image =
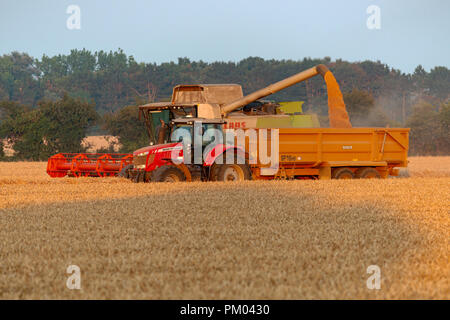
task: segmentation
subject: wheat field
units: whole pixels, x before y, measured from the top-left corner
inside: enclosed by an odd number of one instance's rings
[[[135,184],[121,178],[49,178],[45,172],[45,163],[0,163],[0,299],[318,299],[450,299],[449,241],[450,237],[450,157],[411,157],[408,171],[402,172],[401,177],[382,180],[281,181],[251,181],[243,183],[215,183]],[[66,286],[68,265],[78,265],[81,271],[81,290],[69,290]],[[369,290],[366,285],[369,265],[378,265],[381,271],[381,289]]]

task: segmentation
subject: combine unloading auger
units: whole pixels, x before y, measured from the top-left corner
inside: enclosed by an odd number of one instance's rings
[[[342,94],[338,84],[334,76],[325,65],[321,64],[270,85],[233,102],[225,105],[221,107],[222,116],[225,116],[234,110],[244,106],[259,99],[263,98],[293,85],[311,78],[320,74],[324,79],[327,85],[328,101],[328,111],[331,128],[352,128],[346,109]]]

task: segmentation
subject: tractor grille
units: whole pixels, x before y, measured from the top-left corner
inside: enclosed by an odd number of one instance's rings
[[[144,156],[134,156],[133,159],[133,165],[135,169],[145,169],[145,167],[147,160],[147,155],[142,155]],[[148,161],[149,163],[153,162],[155,155],[156,154],[150,154],[148,157]]]

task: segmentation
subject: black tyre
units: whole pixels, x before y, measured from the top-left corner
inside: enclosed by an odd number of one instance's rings
[[[176,182],[185,181],[186,177],[182,170],[174,166],[170,165],[167,165],[160,167],[152,172],[150,180],[152,181],[150,182]]]
[[[133,167],[133,165],[131,164],[124,166],[120,172],[119,172],[118,176],[121,177],[128,178],[126,179],[130,178],[130,174],[129,172]]]
[[[241,158],[235,157],[235,160],[233,164],[220,164],[222,165],[217,164],[217,173],[215,177],[215,181],[238,181],[251,180],[252,175],[251,170],[249,166],[245,160]],[[224,160],[225,162],[226,157],[225,155]]]
[[[356,178],[361,179],[380,179],[381,177],[380,173],[374,168],[368,167],[364,167],[366,168],[361,168],[357,170],[355,174]]]
[[[131,180],[136,183],[140,183],[145,182],[145,172],[143,171],[138,171],[132,176],[130,175]]]
[[[210,175],[209,180],[212,181],[217,181],[217,175],[220,168],[220,165],[216,164],[213,164],[210,168]]]
[[[332,171],[332,179],[354,179],[355,177],[355,175],[352,170],[346,167],[340,167],[342,168],[337,168]]]

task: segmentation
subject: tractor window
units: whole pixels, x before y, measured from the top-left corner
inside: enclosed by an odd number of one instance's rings
[[[220,140],[220,137],[215,137],[222,134],[222,129],[221,125],[217,124],[202,124],[198,129],[200,130],[194,134],[202,136],[202,142],[203,146],[207,145],[217,140]],[[174,126],[173,125],[172,129],[170,141],[173,142],[181,142],[184,136],[189,136],[192,144],[194,140],[193,133],[195,127],[193,125],[183,124],[178,124]],[[209,129],[216,129],[212,130]]]
[[[157,144],[159,139],[163,137],[160,135],[161,127],[168,123],[170,115],[168,110],[158,110],[152,111],[148,110],[143,112],[148,135],[150,139],[150,144]],[[163,140],[167,141],[167,136],[166,134]]]
[[[219,137],[215,137],[219,134],[222,135],[222,130],[220,125],[216,124],[203,124],[202,127],[203,131],[202,133],[203,137],[202,142],[203,146],[205,146],[215,142],[216,143],[218,143],[220,139]],[[210,130],[210,129],[214,129],[215,130]]]
[[[172,127],[172,133],[171,131],[170,141],[173,142],[179,142],[183,141],[183,137],[187,136],[191,137],[191,142],[192,140],[192,133],[193,127],[189,125],[177,125]]]

